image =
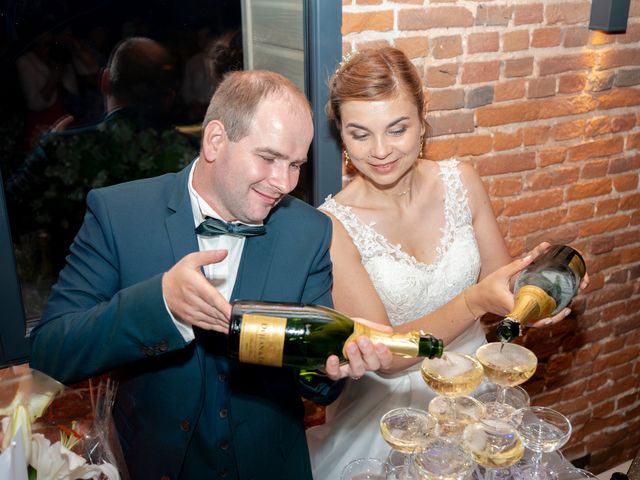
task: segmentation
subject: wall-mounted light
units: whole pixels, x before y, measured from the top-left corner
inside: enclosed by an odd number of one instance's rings
[[[630,0],[592,0],[589,29],[613,33],[620,33],[626,31],[630,2]]]

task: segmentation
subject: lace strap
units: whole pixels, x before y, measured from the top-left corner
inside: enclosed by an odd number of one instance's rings
[[[394,246],[389,243],[386,238],[374,230],[372,225],[368,225],[358,218],[350,207],[342,205],[329,196],[319,208],[331,214],[341,222],[360,254],[363,262],[370,258],[383,254],[400,255],[407,255],[402,253],[399,245]]]
[[[360,251],[361,249],[358,240],[358,238],[363,230],[364,225],[360,219],[355,214],[349,206],[342,205],[329,196],[319,208],[331,214],[341,222],[348,234],[352,239],[358,248]]]
[[[445,187],[445,200],[444,204],[445,214],[445,221],[446,231],[443,233],[448,236],[452,236],[456,228],[472,225],[472,217],[468,202],[468,193],[462,181],[459,166],[459,162],[455,159],[439,162],[440,172],[439,172]]]

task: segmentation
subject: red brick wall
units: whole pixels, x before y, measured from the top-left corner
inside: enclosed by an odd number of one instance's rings
[[[390,44],[404,50],[418,66],[430,95],[430,122],[434,130],[427,156],[436,160],[454,157],[473,162],[492,197],[495,213],[513,256],[522,254],[543,239],[573,244],[585,254],[591,279],[589,291],[574,302],[574,315],[553,328],[529,333],[523,341],[538,354],[540,365],[535,377],[526,384],[534,404],[551,406],[570,416],[575,431],[563,452],[572,460],[591,453],[590,470],[600,472],[634,456],[640,445],[640,195],[638,187],[640,160],[640,0],[632,0],[627,33],[612,35],[588,31],[590,1],[558,1],[496,0],[489,2],[445,0],[343,0],[343,51]]]

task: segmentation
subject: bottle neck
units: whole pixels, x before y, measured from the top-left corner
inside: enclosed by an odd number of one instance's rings
[[[444,349],[443,341],[431,335],[424,336],[420,336],[418,342],[419,350],[418,354],[420,357],[435,358],[439,358],[443,355]]]
[[[496,333],[500,340],[504,342],[508,342],[521,335],[523,326],[548,316],[556,309],[556,301],[542,289],[533,285],[525,285],[518,289],[515,295],[515,304],[514,308],[499,324],[497,328]]]
[[[443,341],[430,335],[422,335],[418,332],[398,333],[389,332],[389,333],[374,329],[355,322],[353,334],[345,341],[345,345],[350,341],[354,341],[358,336],[363,335],[367,336],[373,344],[381,343],[387,346],[393,355],[405,358],[427,357],[432,358],[441,356],[443,351]]]
[[[509,342],[521,335],[521,325],[519,322],[512,320],[507,317],[498,324],[497,328],[496,333],[499,339],[503,342]]]

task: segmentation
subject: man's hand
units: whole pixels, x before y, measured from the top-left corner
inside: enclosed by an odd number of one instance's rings
[[[227,256],[227,250],[212,250],[191,253],[185,256],[163,275],[162,282],[163,295],[169,309],[176,319],[186,324],[199,327],[206,330],[212,330],[227,334],[231,312],[231,306],[215,287],[213,287],[201,271],[202,266],[220,262]]]
[[[386,369],[390,367],[393,359],[391,352],[385,344],[373,344],[368,337],[362,335],[357,337],[355,342],[351,341],[346,344],[345,348],[348,358],[348,364],[340,365],[339,358],[335,355],[328,357],[325,367],[325,372],[330,379],[337,380],[347,377],[358,380],[366,371],[375,371],[381,369]],[[354,320],[369,327],[389,333],[393,332],[392,327],[372,322],[365,319],[358,318],[354,318]]]

